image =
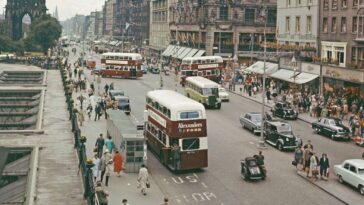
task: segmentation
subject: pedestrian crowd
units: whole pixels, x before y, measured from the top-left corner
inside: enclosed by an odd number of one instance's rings
[[[308,140],[306,144],[302,146],[302,144],[298,145],[295,150],[294,155],[294,159],[292,163],[296,168],[297,172],[301,171],[305,172],[307,177],[311,179],[312,181],[316,181],[319,177],[319,175],[322,180],[328,180],[330,174],[329,170],[330,166],[329,159],[326,153],[322,153],[320,158],[318,157],[310,140]]]
[[[268,78],[266,81],[266,89],[265,96],[268,101],[274,100],[273,102],[281,101],[286,102],[293,106],[300,113],[307,113],[312,117],[316,118],[325,117],[332,117],[347,121],[354,137],[364,138],[364,96],[359,94],[355,89],[343,88],[332,90],[326,89],[321,96],[315,92],[308,86],[302,86],[299,88],[291,87],[284,83],[278,83],[275,79]],[[237,75],[236,80],[240,93],[245,93],[254,98],[262,88],[262,78],[255,74],[249,74],[246,73]]]

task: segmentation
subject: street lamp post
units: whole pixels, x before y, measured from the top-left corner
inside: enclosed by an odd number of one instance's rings
[[[265,116],[265,99],[266,75],[266,40],[266,26],[267,22],[266,13],[267,11],[265,5],[264,8],[264,16],[261,17],[264,17],[264,51],[263,76],[262,96],[262,116]],[[261,128],[261,134],[262,140],[264,137],[264,131],[265,117],[263,117]],[[264,141],[263,142],[264,144]]]

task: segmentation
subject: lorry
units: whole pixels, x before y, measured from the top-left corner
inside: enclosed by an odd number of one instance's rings
[[[147,150],[146,139],[144,135],[143,128],[144,127],[140,128],[140,126],[133,122],[133,120],[121,110],[116,110],[108,109],[107,112],[108,117],[107,122],[107,137],[111,137],[113,140],[116,148],[121,154],[123,158],[125,171],[127,173],[138,173],[139,170],[142,164],[147,165]]]

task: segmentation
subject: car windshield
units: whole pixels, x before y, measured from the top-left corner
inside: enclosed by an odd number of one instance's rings
[[[284,108],[291,108],[290,104],[286,103],[283,103],[282,106]]]
[[[223,88],[219,88],[219,92],[224,93],[227,91]]]
[[[128,104],[129,102],[129,100],[127,99],[120,99],[118,100],[120,104]]]
[[[360,175],[364,175],[364,169],[359,168],[358,171],[359,176]]]
[[[287,125],[283,125],[281,126],[277,126],[277,129],[278,133],[287,134],[291,134],[292,132],[291,126]]]
[[[343,125],[341,120],[337,119],[335,119],[335,121],[334,119],[332,123],[337,126],[339,126]]]
[[[252,121],[255,122],[261,122],[262,120],[262,116],[260,115],[252,115],[251,118]]]
[[[113,96],[117,96],[125,94],[122,92],[111,92]]]

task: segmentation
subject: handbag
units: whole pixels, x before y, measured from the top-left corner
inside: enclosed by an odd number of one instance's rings
[[[293,166],[297,166],[297,161],[293,160],[292,163]]]
[[[93,150],[93,152],[97,152],[98,150],[96,146]]]
[[[320,172],[316,169],[313,169],[312,171],[312,175],[317,176],[319,173]]]

